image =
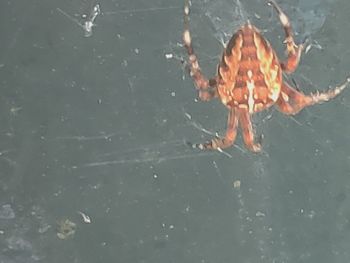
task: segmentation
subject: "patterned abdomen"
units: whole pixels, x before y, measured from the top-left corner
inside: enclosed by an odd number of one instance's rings
[[[272,105],[277,99],[280,92],[282,81],[282,70],[278,58],[268,43],[255,27],[247,23],[231,38],[225,50],[218,68],[218,73],[220,80],[218,87],[218,91],[222,102],[229,108],[236,107],[248,109],[250,113],[258,112]]]

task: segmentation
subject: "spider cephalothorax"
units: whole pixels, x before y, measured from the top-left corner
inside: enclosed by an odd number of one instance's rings
[[[305,107],[330,100],[342,92],[350,81],[350,77],[341,85],[325,92],[306,95],[290,87],[283,79],[283,72],[290,74],[297,68],[304,44],[296,45],[294,41],[291,25],[288,18],[274,0],[267,1],[274,7],[278,14],[286,35],[285,42],[288,56],[286,61],[281,62],[269,43],[254,26],[248,23],[240,27],[227,44],[218,67],[217,75],[213,79],[208,79],[203,75],[199,66],[197,57],[193,50],[191,37],[189,29],[189,0],[185,0],[184,17],[185,29],[183,35],[183,40],[189,56],[190,73],[196,85],[201,100],[206,101],[218,97],[229,110],[226,135],[224,138],[215,138],[203,144],[196,144],[192,146],[202,149],[221,149],[231,146],[235,141],[238,125],[241,126],[244,141],[248,149],[254,152],[261,151],[261,145],[254,141],[254,133],[251,121],[251,115],[276,104],[280,111],[286,114],[296,114]]]

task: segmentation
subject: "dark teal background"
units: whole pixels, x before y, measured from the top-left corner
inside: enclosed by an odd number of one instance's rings
[[[254,116],[257,135],[264,134],[263,153],[257,155],[246,151],[239,133],[235,147],[226,150],[226,154],[193,150],[184,145],[183,141],[202,142],[212,137],[200,129],[221,134],[225,132],[227,111],[219,101],[204,103],[195,101],[196,94],[193,82],[184,70],[180,59],[187,56],[181,45],[183,1],[166,0],[130,1],[103,0],[99,2],[102,13],[96,17],[92,37],[85,37],[83,29],[59,10],[63,11],[79,23],[85,22],[80,15],[87,14],[96,3],[82,0],[0,1],[0,263],[57,262],[113,262],[134,263],[179,262],[294,263],[349,263],[350,253],[350,91],[346,90],[341,96],[328,103],[311,107],[292,117],[282,115],[274,108]],[[297,42],[309,35],[313,45],[294,74],[285,78],[291,83],[294,79],[304,93],[326,89],[343,81],[350,72],[349,32],[350,22],[350,2],[346,0],[312,0],[289,1],[278,1],[289,16],[296,31]],[[247,19],[258,26],[283,58],[283,31],[273,10],[263,1],[193,0],[191,26],[194,44],[204,72],[209,76],[214,75],[222,50],[222,42]],[[63,241],[57,237],[57,221],[68,219],[77,224],[75,235]],[[79,211],[91,217],[91,224],[84,223]],[[233,187],[239,180],[240,188]]]

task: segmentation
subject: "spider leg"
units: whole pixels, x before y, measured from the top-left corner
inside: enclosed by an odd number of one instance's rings
[[[218,96],[218,92],[216,88],[217,87],[213,88],[209,87],[208,89],[202,89],[198,90],[198,96],[200,99],[200,100],[204,101],[208,101],[212,99],[213,98],[219,97]]]
[[[275,1],[276,0],[267,0],[268,4],[273,6],[275,10],[276,10],[285,32],[286,38],[284,43],[286,44],[286,52],[288,56],[287,60],[285,62],[281,62],[281,66],[284,72],[289,73],[287,74],[294,72],[296,69],[299,63],[301,55],[301,53],[305,45],[306,39],[305,40],[302,44],[298,45],[295,44],[294,40],[292,27],[290,22],[287,16],[278,5]]]
[[[252,124],[251,120],[251,116],[247,109],[242,109],[239,115],[239,119],[242,131],[243,139],[248,149],[253,152],[260,152],[261,150],[261,144],[259,143],[255,143],[254,140],[254,133]]]
[[[189,65],[189,69],[190,75],[193,79],[197,88],[199,95],[199,99],[206,101],[218,96],[218,92],[216,90],[217,82],[217,78],[207,79],[203,74],[200,68],[197,57],[194,51],[192,44],[192,40],[189,28],[190,0],[185,0],[184,13],[184,24],[183,41],[189,57],[188,61]]]
[[[226,134],[224,138],[213,138],[212,140],[202,144],[198,144],[192,145],[193,147],[201,149],[223,149],[231,146],[234,142],[236,138],[237,132],[238,121],[237,114],[234,108],[230,109],[228,116]]]
[[[306,95],[290,87],[287,83],[283,83],[282,86],[280,95],[276,103],[280,111],[286,114],[292,115],[296,114],[304,108],[315,104],[319,104],[328,101],[332,99],[338,95],[346,88],[350,81],[350,78],[348,77],[345,82],[338,86],[330,89],[324,92],[317,92],[313,94]]]

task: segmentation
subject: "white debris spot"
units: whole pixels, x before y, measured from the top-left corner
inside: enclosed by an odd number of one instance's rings
[[[235,189],[240,188],[241,184],[241,181],[240,180],[236,180],[233,182],[233,186]]]
[[[95,26],[94,22],[97,16],[101,13],[100,6],[101,5],[97,4],[93,7],[93,9],[90,14],[87,20],[85,21],[84,25],[85,37],[90,37],[92,34],[92,27]]]
[[[175,56],[171,53],[166,53],[165,56],[166,59],[171,59]]]
[[[59,8],[56,10],[65,16],[74,23],[83,29],[85,37],[90,37],[92,34],[92,27],[96,25],[95,24],[94,22],[97,16],[101,13],[100,6],[99,4],[96,4],[89,15],[84,14],[80,16],[85,20],[83,23],[78,20],[61,9]]]
[[[119,40],[126,40],[126,37],[120,34],[118,34],[116,35]]]
[[[256,213],[256,217],[265,217],[265,213],[258,211]]]
[[[123,62],[121,64],[122,66],[127,67],[128,65],[128,61],[127,60],[123,60]]]
[[[91,218],[87,215],[84,213],[80,211],[78,211],[78,215],[79,214],[82,216],[84,223],[89,223],[87,224],[91,223]]]

